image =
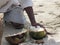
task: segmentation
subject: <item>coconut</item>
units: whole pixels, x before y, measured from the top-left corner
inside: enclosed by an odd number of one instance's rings
[[[10,0],[0,0],[0,8],[6,5],[9,1]]]
[[[27,34],[27,30],[24,29],[24,30],[16,34],[6,36],[5,38],[10,44],[14,45],[18,45],[20,43],[24,42],[26,40]]]
[[[36,27],[38,28],[31,26],[30,29],[29,33],[30,37],[36,40],[38,40],[42,39],[46,36],[46,32],[45,32],[44,28],[43,28],[39,26]]]

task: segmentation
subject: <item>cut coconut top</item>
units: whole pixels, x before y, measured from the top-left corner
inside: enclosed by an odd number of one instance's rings
[[[36,26],[31,26],[30,29],[30,31],[39,32],[40,31],[44,31],[44,28],[43,28],[39,26],[35,27]]]
[[[21,34],[27,32],[27,29],[24,29],[20,32],[16,34]]]
[[[9,35],[8,36],[16,36],[16,35],[21,35],[22,33],[26,33],[27,32],[27,29],[22,29],[22,31],[15,34]],[[7,37],[7,36],[6,37]]]

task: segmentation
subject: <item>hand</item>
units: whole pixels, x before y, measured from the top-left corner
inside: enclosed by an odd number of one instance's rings
[[[38,23],[34,23],[34,24],[31,25],[36,27],[39,26],[43,28],[46,28],[44,26]]]
[[[33,24],[31,25],[36,27],[39,26],[43,28],[45,29],[43,30],[47,33],[46,34],[52,35],[56,33],[52,33],[48,32],[47,31],[44,26],[38,23]]]
[[[38,23],[35,23],[31,25],[36,27],[39,26],[43,28],[44,28],[45,32],[47,32],[44,26]]]

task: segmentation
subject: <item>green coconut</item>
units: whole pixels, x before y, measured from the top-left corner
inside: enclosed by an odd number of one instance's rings
[[[5,37],[5,38],[9,43],[14,45],[18,45],[18,44],[26,41],[27,33],[27,31],[22,31],[22,32],[12,35]]]
[[[46,35],[46,33],[43,28],[37,29],[36,28],[34,29],[29,31],[29,33],[30,37],[36,40],[38,40],[43,39]],[[36,30],[35,31],[35,29],[36,29]]]
[[[30,31],[29,34],[33,39],[38,40],[43,39],[46,35],[47,34],[43,31],[39,32],[36,32]]]

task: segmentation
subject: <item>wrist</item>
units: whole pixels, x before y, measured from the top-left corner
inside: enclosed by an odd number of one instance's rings
[[[37,25],[36,24],[36,22],[30,24],[33,26]]]

